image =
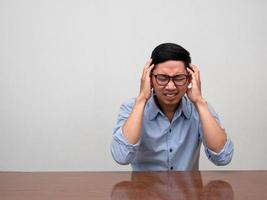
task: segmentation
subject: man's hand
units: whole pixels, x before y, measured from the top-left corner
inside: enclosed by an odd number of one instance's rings
[[[201,93],[201,87],[200,72],[198,68],[194,65],[190,64],[192,65],[190,65],[192,69],[188,68],[187,69],[191,76],[191,81],[192,87],[190,88],[188,88],[187,93],[188,98],[192,101],[191,102],[195,104],[200,101],[204,101],[203,100]]]
[[[141,136],[141,132],[142,122],[144,114],[144,111],[147,99],[151,96],[151,82],[150,73],[154,65],[151,65],[152,59],[149,59],[145,65],[144,67],[142,76],[141,80],[140,93],[138,97],[137,97],[133,108],[130,114],[130,115],[123,126],[122,125],[122,130],[123,134],[127,140],[130,144],[136,144],[139,140]]]
[[[188,68],[187,69],[191,76],[191,80],[192,88],[188,88],[187,93],[188,98],[192,101],[196,107],[197,110],[199,115],[205,144],[207,144],[208,148],[217,153],[221,151],[225,144],[227,140],[226,134],[224,130],[220,126],[214,117],[210,112],[208,109],[208,105],[201,95],[201,88],[200,73],[198,68],[194,65],[189,65],[193,68],[192,69]]]
[[[146,101],[150,97],[152,92],[151,91],[152,87],[151,86],[151,79],[150,75],[152,68],[153,70],[154,64],[151,65],[152,61],[152,59],[149,59],[145,65],[143,71],[143,73],[141,79],[140,92],[138,97]]]

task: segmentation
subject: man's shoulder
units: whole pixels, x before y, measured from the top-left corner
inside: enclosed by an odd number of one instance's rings
[[[192,115],[198,117],[199,115],[197,109],[193,103],[191,102],[189,98],[185,96],[184,98],[186,103],[187,108],[191,110],[192,111]],[[208,102],[206,102],[208,106],[208,110],[213,114],[211,115],[217,115],[217,113],[212,105],[207,101]]]
[[[129,106],[130,106],[134,105],[136,98],[134,97],[130,97],[132,98],[129,98],[122,102],[122,105]]]
[[[120,109],[126,111],[130,112],[133,108],[135,104],[136,100],[136,97],[131,97],[124,101],[123,102],[121,105]],[[151,111],[152,109],[153,111],[153,97],[150,97],[147,101],[145,105],[144,114],[146,114],[146,113]]]
[[[130,98],[126,100],[122,103],[120,108],[124,110],[131,110],[133,107],[135,103],[136,99],[137,98],[133,97],[131,98]]]

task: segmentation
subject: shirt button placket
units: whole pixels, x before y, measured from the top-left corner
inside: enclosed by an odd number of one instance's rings
[[[169,150],[170,153],[173,151],[171,147]],[[169,130],[169,134],[171,134],[171,127]],[[173,170],[173,166],[172,167],[171,165],[170,170]],[[170,157],[171,158],[172,158],[171,154]]]

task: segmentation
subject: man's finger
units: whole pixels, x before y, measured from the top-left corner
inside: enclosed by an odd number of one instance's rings
[[[194,72],[198,73],[199,71],[198,67],[195,65],[194,64],[190,64],[190,65]]]
[[[148,68],[146,73],[148,73],[145,75],[150,76],[151,71],[154,67],[154,65],[153,63],[150,67],[149,65],[149,68]]]
[[[193,82],[194,85],[196,82],[196,78],[193,70],[189,68],[187,68],[187,71],[190,73],[191,77],[192,80],[190,81]]]
[[[200,80],[200,71],[196,65],[190,64],[190,65],[192,68],[195,75],[196,80],[199,82]]]
[[[186,68],[187,70],[190,74],[190,75],[194,75],[194,71],[190,68]]]
[[[143,75],[144,77],[146,73],[148,68],[149,68],[152,61],[151,57],[145,64],[143,70]]]
[[[145,64],[145,68],[147,68],[151,65],[152,61],[152,58],[150,58]]]

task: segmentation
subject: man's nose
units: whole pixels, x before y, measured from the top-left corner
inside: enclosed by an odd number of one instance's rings
[[[176,85],[174,83],[172,79],[170,79],[170,80],[166,86],[166,89],[176,89]]]

